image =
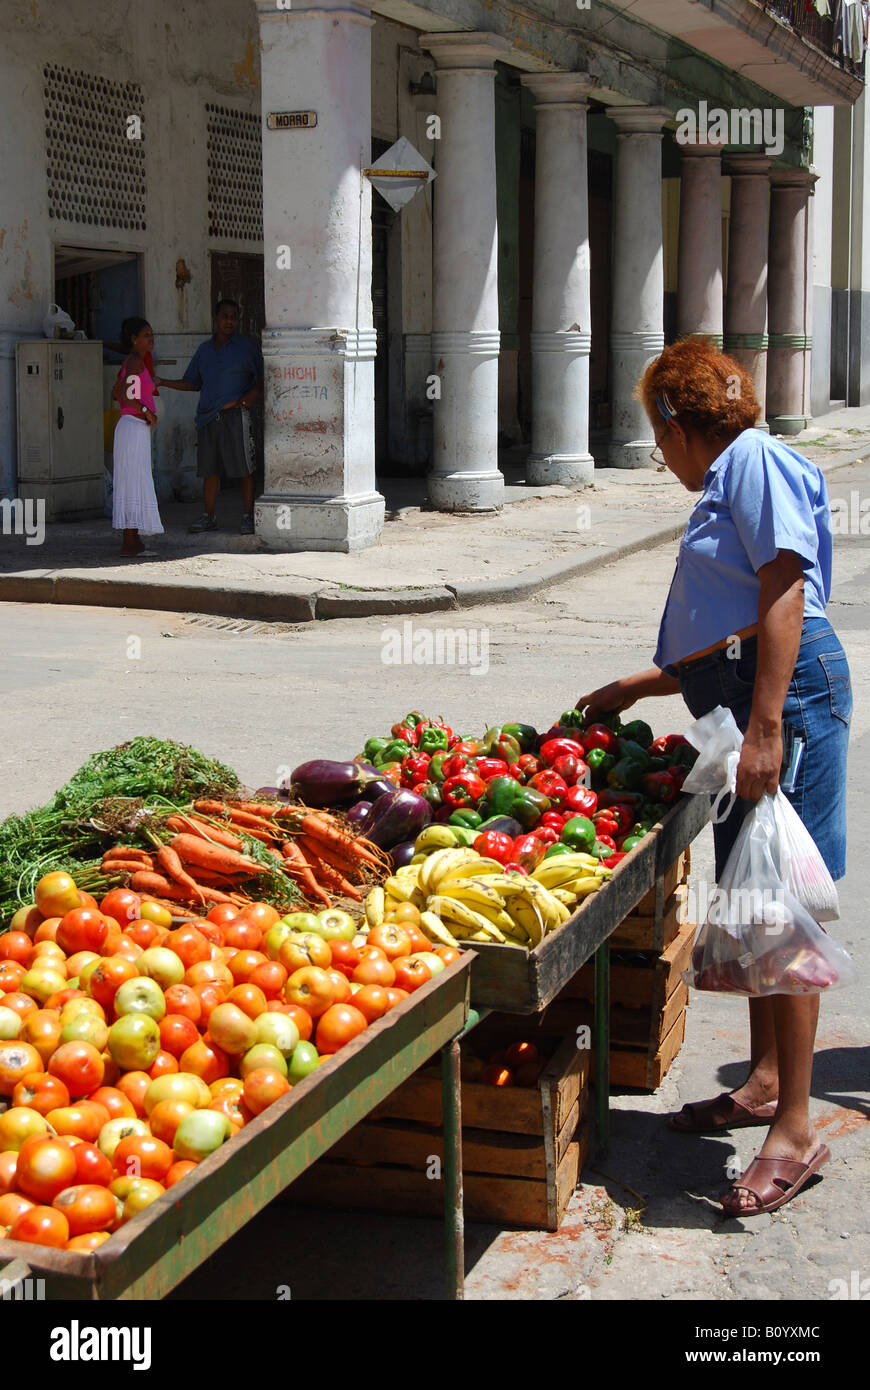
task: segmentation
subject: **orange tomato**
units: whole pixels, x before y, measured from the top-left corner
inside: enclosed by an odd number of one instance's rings
[[[141,917],[131,921],[125,925],[123,934],[125,938],[136,944],[140,949],[140,953],[157,942],[162,927],[156,922]]]
[[[240,1108],[240,1097],[230,1094],[225,1094],[216,1098],[207,1108],[215,1111],[225,1116],[235,1131],[241,1128],[245,1122],[245,1117]]]
[[[197,1075],[208,1084],[215,1080],[228,1075],[230,1070],[229,1057],[213,1041],[207,1033],[184,1052],[179,1060],[179,1069]]]
[[[62,919],[59,915],[46,918],[42,921],[34,933],[33,940],[35,944],[45,941],[55,941],[58,928]]]
[[[24,1076],[14,1089],[12,1096],[13,1106],[26,1106],[44,1116],[54,1109],[69,1105],[70,1098],[68,1089],[60,1079],[44,1072],[31,1072]]]
[[[374,1022],[385,1014],[391,1006],[388,991],[384,986],[372,984],[364,986],[352,995],[352,1005],[361,1012],[370,1024]]]
[[[198,962],[188,968],[183,979],[183,983],[194,988],[199,985],[215,983],[226,987],[226,993],[236,982],[227,966],[210,960]]]
[[[67,1218],[71,1237],[111,1230],[117,1222],[118,1216],[115,1196],[106,1187],[93,1184],[70,1185],[59,1193],[52,1202],[52,1206]]]
[[[129,889],[117,888],[105,895],[99,905],[100,912],[106,916],[113,918],[123,926],[140,919],[141,909],[141,897]]]
[[[380,948],[389,960],[410,954],[411,946],[411,937],[397,921],[383,924],[372,929],[367,939],[369,945]]]
[[[149,1117],[149,1124],[153,1136],[170,1146],[174,1143],[175,1134],[178,1127],[187,1114],[191,1113],[195,1107],[188,1102],[180,1099],[169,1098],[158,1102],[153,1108]]]
[[[318,1021],[315,1036],[315,1042],[318,1052],[322,1055],[329,1055],[339,1050],[362,1032],[367,1026],[367,1019],[359,1009],[347,1004],[336,1004],[327,1009]]]
[[[85,949],[100,955],[109,931],[109,923],[100,911],[87,908],[79,908],[67,913],[60,922],[56,935],[56,941],[69,956]]]
[[[26,1042],[37,1050],[43,1069],[58,1046],[63,1025],[59,1012],[55,1010],[36,1009],[24,1018],[20,1034],[20,1040]]]
[[[29,996],[18,992],[2,994],[2,1006],[11,1009],[16,1012],[23,1021],[31,1014],[39,1011],[39,1006],[36,1001]]]
[[[150,1068],[148,1073],[152,1080],[167,1074],[178,1072],[179,1068],[178,1060],[169,1052],[160,1048]]]
[[[55,1009],[62,1010],[65,1004],[75,999],[87,997],[83,990],[73,987],[69,987],[58,991],[47,998],[44,1002],[43,1007],[48,1010]]]
[[[432,979],[432,972],[425,961],[408,957],[403,957],[396,960],[394,964],[395,972],[395,983],[401,988],[411,992],[417,989]]]
[[[122,1074],[117,1081],[117,1088],[129,1099],[133,1106],[137,1117],[141,1118],[145,1116],[144,1096],[152,1080],[146,1071],[134,1070]]]
[[[389,1001],[389,1007],[392,1008],[404,1000],[409,997],[409,991],[401,988],[393,987],[388,987],[386,991]]]
[[[9,960],[23,964],[27,964],[33,944],[27,932],[10,930],[0,936],[0,960]]]
[[[162,1183],[175,1158],[172,1148],[167,1142],[155,1137],[143,1135],[127,1137],[121,1140],[114,1152],[113,1163],[116,1174],[136,1176],[155,1180]]]
[[[109,1113],[111,1119],[136,1116],[136,1111],[130,1099],[119,1088],[108,1085],[103,1085],[93,1092],[89,1098],[91,1102],[104,1106]]]
[[[245,916],[240,916],[224,926],[224,945],[241,950],[257,951],[263,939],[263,932],[260,926]]]
[[[493,1063],[486,1067],[481,1076],[482,1083],[503,1087],[508,1086],[513,1086],[513,1078],[509,1069],[497,1063]]]
[[[10,1225],[24,1212],[36,1205],[32,1200],[19,1193],[8,1191],[0,1195],[0,1228]]]
[[[256,902],[245,908],[244,915],[245,919],[256,924],[265,933],[280,920],[280,913],[268,903],[262,902]]]
[[[227,1001],[229,990],[224,990],[221,985],[216,982],[210,982],[194,986],[194,992],[199,1001],[200,1009],[200,1016],[199,1027],[204,1030],[207,1028],[210,1015],[218,1005]]]
[[[264,1067],[255,1069],[249,1073],[244,1082],[244,1101],[254,1116],[259,1114],[291,1089],[290,1083],[277,1069]]]
[[[210,959],[211,949],[211,942],[195,927],[188,924],[171,932],[166,944],[181,960],[186,969],[199,961],[205,961]]]
[[[167,1016],[184,1016],[195,1024],[199,1023],[202,1013],[202,1007],[199,997],[190,986],[181,984],[171,986],[163,993],[166,1002]]]
[[[247,984],[262,990],[267,1002],[273,999],[280,999],[284,984],[288,976],[286,968],[277,961],[266,960],[255,968],[248,978]]]
[[[72,1098],[88,1096],[102,1084],[104,1073],[104,1065],[100,1051],[93,1044],[83,1041],[62,1043],[50,1059],[47,1070],[64,1082]]]
[[[96,1141],[103,1126],[112,1118],[107,1108],[102,1104],[89,1100],[82,1100],[75,1104],[50,1111],[45,1117],[47,1121],[58,1134],[76,1136],[88,1142]]]
[[[71,1237],[66,1246],[66,1250],[88,1253],[93,1252],[109,1239],[111,1233],[107,1231],[96,1231]]]
[[[0,1153],[0,1194],[5,1194],[14,1188],[18,1154],[17,1150],[8,1150]],[[0,1218],[0,1227],[5,1223]]]
[[[339,1004],[344,1003],[351,999],[352,995],[352,991],[350,987],[350,982],[345,974],[335,969],[329,968],[326,972],[328,976],[333,983],[334,989],[334,1003]]]
[[[370,984],[377,984],[386,987],[392,986],[396,981],[396,972],[391,962],[379,951],[375,954],[373,949],[372,954],[364,954],[358,966],[354,969],[351,979],[355,982],[365,985]]]
[[[167,1189],[177,1183],[189,1173],[195,1170],[197,1164],[190,1160],[177,1160],[169,1170],[164,1181],[165,1185]]]
[[[51,1203],[56,1195],[74,1182],[76,1169],[75,1159],[72,1150],[54,1137],[41,1137],[26,1144],[19,1153],[15,1184],[21,1192],[38,1203]]]
[[[190,1046],[197,1041],[199,1034],[195,1022],[182,1014],[168,1013],[159,1023],[161,1049],[177,1059]]]
[[[256,968],[267,961],[267,957],[263,953],[253,949],[238,947],[230,961],[228,967],[235,985],[244,984]]]
[[[37,1205],[23,1212],[12,1224],[8,1232],[8,1238],[58,1249],[64,1249],[69,1239],[69,1228],[65,1215],[48,1205]]]
[[[42,1059],[37,1049],[26,1041],[15,1040],[8,1042],[0,1043],[0,1095],[12,1097],[15,1087],[30,1073],[38,1073],[44,1070]]]
[[[296,1025],[299,1032],[300,1040],[309,1041],[313,1032],[314,1024],[312,1015],[303,1007],[293,1004],[275,1001],[271,1001],[267,1006],[267,1012],[275,1011],[283,1013],[292,1019]]]
[[[239,1008],[250,1018],[254,1019],[266,1011],[268,1001],[263,991],[249,982],[236,985],[227,996],[227,1002],[235,1004]]]
[[[16,959],[5,959],[0,962],[0,992],[8,992],[13,993],[18,990],[26,973],[25,965]]]
[[[436,955],[444,962],[445,966],[450,965],[461,958],[461,952],[455,948],[443,945],[432,948],[434,954]]]
[[[133,962],[120,955],[104,957],[91,973],[87,982],[87,993],[106,1010],[111,1009],[117,989],[129,979],[137,978],[138,972]]]
[[[234,907],[230,904],[217,904],[209,910],[205,920],[219,925],[223,925],[234,920],[240,915],[239,910]]]

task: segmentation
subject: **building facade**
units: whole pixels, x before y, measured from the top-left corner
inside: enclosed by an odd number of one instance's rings
[[[384,515],[375,475],[427,475],[431,503],[445,509],[491,509],[501,503],[504,460],[524,460],[530,481],[587,486],[597,465],[646,468],[654,441],[632,390],[644,367],[665,342],[687,333],[710,333],[752,370],[771,430],[790,435],[833,403],[864,404],[870,397],[870,194],[865,178],[867,115],[860,36],[837,19],[843,0],[737,0],[700,6],[693,0],[559,0],[546,11],[468,0],[209,0],[157,0],[129,15],[106,0],[75,0],[53,8],[0,0],[5,40],[0,65],[0,495],[15,496],[19,471],[15,344],[40,335],[47,308],[57,302],[89,338],[117,341],[123,316],[141,312],[155,327],[157,372],[178,376],[211,325],[211,304],[221,294],[241,301],[243,329],[261,337],[266,365],[258,534],[279,549],[353,549],[377,541]],[[159,497],[196,496],[192,397],[165,391],[153,443]],[[398,212],[376,188],[415,190]],[[106,406],[119,359],[106,355],[103,388]],[[370,168],[392,162],[393,177],[374,186]]]

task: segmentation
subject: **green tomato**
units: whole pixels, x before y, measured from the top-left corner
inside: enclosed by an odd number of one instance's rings
[[[312,913],[300,912],[294,912],[286,915],[281,919],[283,924],[287,925],[292,931],[302,934],[313,931],[320,934],[321,924],[318,916]]]
[[[319,1055],[314,1044],[304,1041],[299,1041],[289,1061],[287,1072],[287,1079],[294,1085],[319,1067]]]
[[[275,1045],[264,1042],[257,1042],[243,1054],[239,1067],[239,1075],[243,1081],[251,1071],[261,1067],[273,1068],[285,1075],[287,1074],[287,1063],[281,1050]]]
[[[356,925],[348,913],[336,908],[323,910],[316,915],[317,926],[312,929],[316,931],[327,941],[340,940],[351,941],[356,933]]]

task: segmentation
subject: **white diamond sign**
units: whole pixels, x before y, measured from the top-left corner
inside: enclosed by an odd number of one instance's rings
[[[373,186],[396,212],[400,211],[420,189],[437,177],[434,170],[405,137],[401,137],[369,168],[364,171]]]

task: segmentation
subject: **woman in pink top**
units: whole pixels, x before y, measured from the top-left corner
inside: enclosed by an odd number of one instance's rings
[[[146,552],[139,534],[163,534],[151,469],[151,430],[157,422],[154,406],[154,380],[145,363],[146,355],[153,353],[154,333],[147,321],[141,318],[130,318],[122,326],[122,347],[127,354],[113,389],[113,396],[121,405],[121,417],[115,429],[113,452],[113,528],[123,530],[122,555],[131,559]]]

